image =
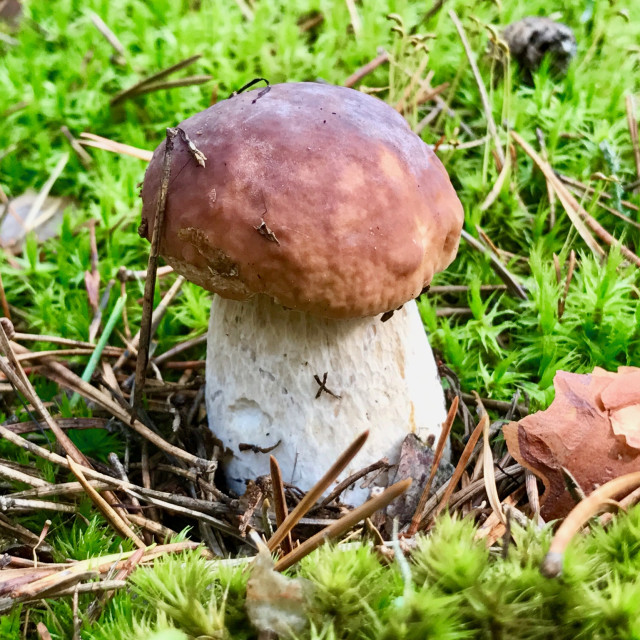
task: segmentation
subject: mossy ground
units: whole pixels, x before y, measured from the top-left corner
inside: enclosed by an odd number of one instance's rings
[[[497,2],[452,0],[424,24],[425,2],[379,0],[355,3],[362,27],[354,31],[347,4],[341,0],[256,0],[249,21],[232,0],[169,1],[107,0],[47,2],[31,0],[17,31],[2,24],[0,44],[0,185],[10,198],[42,186],[69,146],[60,128],[66,125],[76,137],[84,130],[152,150],[169,127],[259,76],[274,82],[321,79],[339,84],[383,47],[393,54],[394,64],[381,66],[362,83],[395,105],[425,55],[410,39],[413,32],[430,33],[427,71],[433,72],[432,86],[449,83],[442,96],[454,114],[441,113],[421,134],[427,143],[445,142],[439,152],[465,205],[465,230],[476,236],[480,226],[499,248],[503,259],[528,292],[527,302],[500,291],[488,295],[479,285],[500,283],[487,258],[462,243],[458,259],[433,285],[470,285],[468,293],[423,297],[419,304],[432,341],[465,390],[507,401],[518,388],[529,394],[535,407],[546,407],[552,396],[552,378],[558,368],[585,372],[597,364],[611,370],[622,364],[640,365],[639,270],[624,263],[615,249],[605,262],[590,253],[557,201],[554,225],[545,179],[518,147],[512,169],[494,203],[484,211],[481,206],[499,176],[489,143],[457,150],[455,143],[483,139],[488,129],[476,82],[448,12],[455,9],[465,25],[505,145],[505,123],[537,148],[536,128],[542,132],[551,166],[609,196],[608,205],[638,222],[638,211],[622,203],[640,204],[637,193],[623,187],[637,178],[625,109],[625,95],[638,93],[640,21],[635,0]],[[394,568],[380,572],[380,593],[361,578],[356,569],[381,570],[355,558],[352,598],[378,603],[362,626],[373,637],[437,637],[549,637],[563,637],[640,638],[629,616],[638,602],[637,563],[615,535],[595,543],[591,537],[593,573],[550,583],[537,576],[537,558],[515,560],[487,562],[470,591],[429,578],[427,588],[418,582],[434,570],[416,563],[413,585],[405,585]],[[97,150],[88,169],[72,153],[52,193],[74,198],[57,237],[40,245],[33,234],[16,257],[0,256],[0,272],[17,329],[86,340],[91,319],[83,277],[91,262],[89,220],[95,220],[102,291],[120,267],[145,268],[148,246],[136,233],[139,217],[138,188],[144,162]],[[554,78],[545,65],[527,85],[515,66],[505,77],[487,53],[488,25],[499,27],[528,14],[552,15],[574,28],[579,50],[565,78]],[[188,284],[158,328],[159,351],[206,330],[209,294]],[[143,77],[196,53],[203,55],[187,73],[212,75],[211,83],[152,93],[110,107],[110,98]],[[72,548],[89,556],[106,552],[120,541],[107,541],[101,519],[92,528],[75,517],[55,515],[49,539],[63,556]],[[591,215],[637,254],[640,230],[603,210],[589,193],[580,199]],[[68,601],[48,603],[32,611],[30,621],[45,618],[54,637],[68,637]],[[125,451],[123,438],[93,431],[76,437],[87,455],[103,459],[107,450]],[[82,402],[73,411],[54,384],[35,377],[38,393],[63,416],[90,414]],[[225,623],[233,638],[248,632],[241,609],[229,610],[242,590],[238,575],[226,598]],[[557,308],[564,284],[556,279],[553,255],[564,265],[572,248],[579,256],[562,316]],[[112,62],[113,50],[92,25],[90,11],[95,11],[115,32],[126,50],[126,65]],[[51,481],[58,471],[0,441],[2,457],[35,465]],[[0,620],[0,637],[17,637],[27,614],[23,608]],[[132,327],[139,326],[142,285],[130,284],[127,312]],[[348,637],[319,613],[311,637]],[[29,417],[6,396],[0,419],[25,420]],[[20,521],[39,533],[47,514],[23,516]],[[476,561],[472,552],[459,554],[469,566],[445,579],[462,580]],[[131,616],[134,598],[123,594],[112,606]],[[429,103],[406,113],[414,126],[434,105]],[[440,317],[438,307],[466,307],[465,316]],[[299,26],[320,13],[323,19],[306,32]],[[89,501],[80,504],[80,514],[92,517]],[[112,292],[105,316],[117,301],[117,286]],[[193,358],[205,356],[202,347],[188,353]],[[614,568],[621,561],[628,569],[624,575]],[[214,590],[220,608],[225,593]]]

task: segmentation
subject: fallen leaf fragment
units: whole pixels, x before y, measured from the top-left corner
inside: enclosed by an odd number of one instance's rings
[[[561,518],[567,515],[575,504],[568,491],[562,473],[563,466],[573,477],[587,496],[602,484],[625,474],[640,471],[640,368],[622,366],[615,374],[596,367],[591,374],[580,374],[558,371],[554,379],[556,396],[549,408],[507,425],[502,429],[510,452],[518,462],[542,479],[546,489],[541,499],[541,515],[546,520]]]
[[[309,597],[311,588],[310,583],[304,580],[290,578],[274,570],[274,563],[266,544],[259,544],[259,551],[253,562],[250,579],[247,584],[246,601],[246,607],[249,618],[255,627],[262,632],[271,632],[280,635],[289,635],[293,632],[299,632],[306,626],[305,605]]]

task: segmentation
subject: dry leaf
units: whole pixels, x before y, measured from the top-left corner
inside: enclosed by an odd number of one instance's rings
[[[271,632],[285,636],[289,636],[302,630],[307,625],[307,618],[305,612],[311,588],[310,583],[302,579],[289,578],[274,570],[274,564],[268,549],[265,544],[260,544],[258,554],[255,558],[251,571],[251,576],[247,584],[246,599],[246,607],[249,618],[254,626],[261,632]]]
[[[510,453],[518,462],[541,478],[545,486],[545,492],[541,499],[541,515],[546,520],[564,517],[575,504],[567,490],[561,469],[566,468],[587,495],[599,486],[616,477],[640,470],[640,368],[622,366],[616,374],[596,367],[591,374],[580,374],[558,371],[554,379],[556,396],[549,408],[506,425],[503,430]]]
[[[393,519],[398,518],[400,527],[410,522],[417,507],[423,489],[427,482],[434,459],[434,450],[425,444],[414,434],[410,434],[405,437],[402,446],[399,461],[394,475],[389,485],[408,478],[413,480],[411,487],[401,496],[388,506],[387,511],[389,529]],[[432,484],[430,494],[431,495],[445,482],[450,478],[455,468],[445,460],[441,460]]]

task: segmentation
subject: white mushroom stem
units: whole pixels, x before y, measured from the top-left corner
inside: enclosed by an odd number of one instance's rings
[[[286,310],[265,296],[259,295],[243,303],[214,296],[209,327],[206,373],[206,395],[209,423],[216,436],[234,453],[224,468],[230,487],[242,494],[247,480],[269,473],[269,453],[239,447],[242,443],[266,449],[280,443],[271,453],[278,459],[284,480],[307,491],[357,435],[368,428],[370,435],[362,450],[343,473],[340,480],[386,456],[391,463],[397,463],[402,442],[407,434],[414,433],[424,440],[432,434],[437,439],[446,416],[444,398],[435,363],[415,302],[408,303],[384,323],[380,317],[343,320],[320,319],[297,311]],[[348,502],[359,503],[368,497],[369,490],[356,486],[343,496]]]

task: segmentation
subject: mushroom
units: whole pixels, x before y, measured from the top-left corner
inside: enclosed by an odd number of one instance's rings
[[[444,399],[434,360],[415,301],[436,272],[447,267],[456,255],[463,218],[463,210],[441,162],[391,106],[353,89],[316,83],[287,83],[237,94],[184,121],[174,149],[159,252],[176,271],[215,294],[211,307],[206,368],[206,402],[210,427],[233,455],[223,466],[230,487],[241,492],[246,480],[268,473],[271,450],[280,462],[284,480],[307,490],[355,437],[367,428],[371,435],[342,478],[384,457],[395,464],[405,435],[437,436],[445,416]],[[162,176],[165,142],[155,150],[142,186],[144,232],[150,239]],[[354,503],[366,498],[367,490],[353,486],[345,498]],[[193,160],[193,145],[207,158],[204,168]]]

